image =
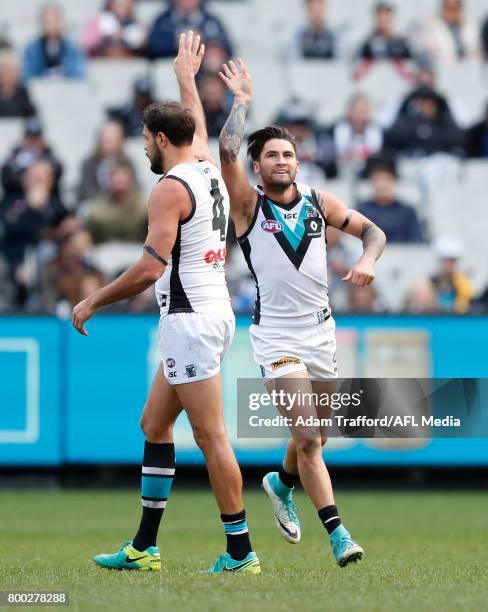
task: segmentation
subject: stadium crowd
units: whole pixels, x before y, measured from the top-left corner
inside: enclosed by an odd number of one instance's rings
[[[0,204],[0,312],[20,311],[62,313],[122,270],[108,272],[100,263],[100,248],[112,243],[132,247],[144,241],[147,225],[145,194],[138,177],[138,171],[127,151],[128,140],[141,137],[141,111],[157,97],[149,74],[141,74],[133,84],[133,92],[120,92],[121,105],[108,107],[92,151],[79,168],[77,189],[72,192],[64,187],[63,176],[64,162],[46,137],[40,111],[30,93],[30,84],[37,79],[85,79],[90,64],[101,59],[147,58],[147,62],[175,56],[179,32],[191,29],[201,33],[206,43],[206,56],[197,80],[211,138],[217,138],[232,104],[218,73],[223,62],[239,52],[224,21],[216,16],[204,0],[171,0],[151,24],[137,17],[136,5],[151,0],[100,0],[100,11],[87,22],[78,41],[69,36],[61,3],[45,3],[39,12],[39,35],[20,50],[4,33],[0,45],[0,121],[23,117],[23,135],[6,159],[0,160],[2,193]],[[280,112],[269,120],[287,127],[295,135],[301,167],[299,180],[315,185],[346,178],[355,184],[353,205],[385,231],[389,244],[431,245],[439,262],[436,271],[422,270],[401,301],[403,313],[488,312],[488,288],[477,295],[461,264],[465,245],[457,236],[434,236],[425,215],[420,214],[418,204],[402,197],[397,187],[402,160],[443,155],[459,160],[488,158],[488,110],[471,125],[462,125],[462,105],[437,87],[437,68],[441,63],[488,61],[488,11],[483,24],[470,19],[466,4],[460,0],[439,0],[439,11],[412,33],[397,31],[395,4],[379,1],[373,9],[370,34],[351,52],[344,51],[346,32],[329,24],[327,0],[303,0],[303,22],[287,45],[285,62],[348,60],[357,90],[336,120],[325,126],[305,99],[295,96],[283,102]],[[358,255],[355,246],[329,227],[328,234],[331,303],[337,311],[369,313],[386,312],[384,297],[375,286],[360,289],[345,286],[341,280]],[[361,91],[361,82],[379,63],[388,62],[409,87],[401,99],[392,98],[375,114],[370,97]],[[234,233],[230,227],[228,277],[236,312],[250,312],[254,298],[254,284],[239,258]],[[157,310],[151,291],[124,304],[123,308],[136,312]]]

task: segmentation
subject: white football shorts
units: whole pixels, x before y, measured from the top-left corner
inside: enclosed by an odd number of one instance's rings
[[[159,343],[162,359],[164,374],[170,384],[182,384],[207,379],[216,375],[220,370],[221,362],[233,339],[235,328],[235,319],[227,316],[193,312],[191,313],[174,313],[161,316],[159,327]]]
[[[319,324],[302,327],[275,327],[256,325],[251,325],[250,334],[255,361],[260,368],[262,376],[266,379],[272,379],[297,372],[306,370],[311,379],[322,380],[337,378],[335,323],[334,318],[330,317],[325,321]]]

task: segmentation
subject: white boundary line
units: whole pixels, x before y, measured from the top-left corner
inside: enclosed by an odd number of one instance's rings
[[[39,371],[40,367],[39,356],[39,343],[36,339],[30,338],[0,338],[0,352],[15,352],[19,353],[23,352],[27,352],[27,367],[25,379],[26,391],[26,428],[23,430],[0,430],[0,443],[7,444],[35,444],[39,439],[39,410],[40,380]]]

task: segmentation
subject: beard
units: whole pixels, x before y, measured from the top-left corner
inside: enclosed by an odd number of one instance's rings
[[[281,178],[277,178],[273,175],[271,175],[265,180],[263,176],[263,182],[268,188],[272,188],[272,191],[277,192],[283,192],[287,190],[294,182],[295,178],[289,175],[285,175]]]
[[[151,164],[150,168],[152,172],[158,175],[160,175],[164,174],[163,163],[163,157],[160,151],[158,150],[157,150],[153,158],[149,158]]]

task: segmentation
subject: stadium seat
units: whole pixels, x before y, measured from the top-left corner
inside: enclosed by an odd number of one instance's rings
[[[151,64],[150,71],[151,77],[155,87],[155,94],[158,100],[179,100],[179,90],[177,81],[173,69],[173,59],[164,59],[156,61]]]
[[[90,252],[90,259],[96,267],[102,271],[108,278],[112,278],[121,271],[133,264],[141,257],[142,251],[142,245],[138,243],[129,243],[114,241],[93,248]]]
[[[156,182],[158,177],[150,170],[150,163],[144,151],[145,142],[143,138],[131,138],[126,140],[125,147],[125,152],[131,160],[135,167],[138,182],[143,193],[144,197],[148,197]]]
[[[377,109],[395,98],[403,97],[410,87],[410,83],[397,72],[389,62],[378,62],[373,67],[362,79],[354,83],[354,89],[365,94],[370,98],[373,109]]]
[[[313,105],[317,113],[318,118],[324,122],[329,123],[344,115],[347,102],[353,90],[351,79],[351,69],[348,64],[337,62],[328,62],[320,60],[309,60],[290,63],[290,70],[291,90],[294,95],[307,101]]]
[[[88,155],[94,144],[97,131],[104,118],[104,113],[99,103],[93,95],[88,83],[81,81],[68,81],[60,79],[37,79],[29,82],[29,89],[35,103],[38,107],[46,132],[47,139],[57,155],[62,159],[65,170],[64,175],[65,184],[70,190],[74,187],[79,179],[79,171],[82,160]]]
[[[462,241],[464,252],[461,263],[462,268],[468,273],[476,289],[480,289],[487,283],[486,261],[488,261],[488,245],[486,239],[486,224],[482,221],[486,216],[486,192],[487,182],[486,175],[480,171],[480,166],[474,164],[467,167],[460,177],[454,177],[439,183],[430,191],[431,223],[435,237],[443,235],[456,236]]]
[[[465,117],[457,117],[462,127],[466,127],[480,120],[488,98],[488,82],[486,68],[481,62],[460,62],[456,63],[440,63],[437,68],[439,89],[452,97],[457,98],[461,98],[465,113]]]
[[[135,80],[139,77],[148,77],[149,67],[146,59],[133,59],[101,59],[91,60],[89,64],[88,81],[93,92],[100,104],[104,108],[121,106],[132,98],[133,86]]]
[[[376,265],[375,283],[384,305],[395,312],[402,309],[407,291],[416,280],[427,278],[434,271],[436,259],[431,246],[409,245],[388,245],[384,253]]]
[[[14,146],[20,142],[22,135],[24,122],[22,119],[2,118],[0,121],[0,132],[1,136],[0,141],[0,164],[4,162],[5,158],[7,157]]]
[[[294,32],[304,23],[304,4],[302,0],[286,0],[286,11],[282,0],[249,0],[249,5],[252,17],[252,27],[249,31],[251,40],[255,49],[254,54],[257,60],[260,56],[264,60],[283,60],[287,50],[287,46],[292,38]]]
[[[252,10],[252,1],[245,1],[221,2],[210,2],[207,9],[213,14],[220,18],[225,28],[228,33],[235,50],[234,54],[238,57],[240,56],[247,60],[254,49],[260,49],[256,42],[255,17]]]
[[[287,66],[279,63],[269,58],[255,58],[248,61],[249,70],[253,79],[254,87],[253,101],[251,106],[249,126],[258,128],[270,123],[275,118],[279,111],[285,104],[288,99],[292,94],[292,90],[290,85]]]

